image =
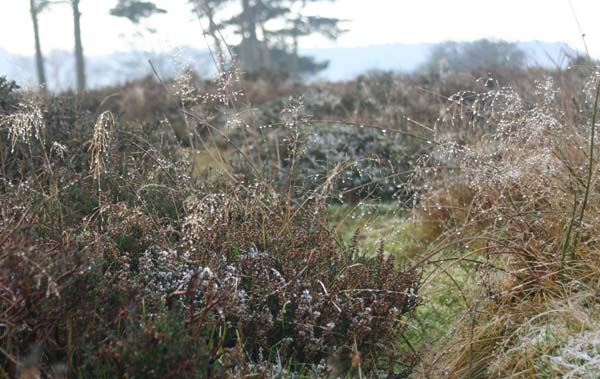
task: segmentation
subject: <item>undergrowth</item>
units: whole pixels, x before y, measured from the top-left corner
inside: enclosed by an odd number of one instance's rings
[[[236,141],[208,122],[210,109],[206,104],[214,99],[235,112],[239,81],[225,73],[216,80],[216,95],[199,95],[192,82],[185,80],[168,98],[178,112],[179,127],[188,130],[188,142],[179,141],[168,115],[164,122],[121,122],[119,116],[101,106],[94,112],[81,111],[78,97],[36,98],[8,87],[7,107],[2,119],[2,168],[0,224],[0,337],[2,377],[26,377],[32,373],[49,377],[141,377],[152,378],[270,376],[358,376],[406,375],[416,360],[395,343],[404,334],[406,322],[418,304],[419,271],[400,268],[393,257],[385,254],[383,246],[362,251],[356,243],[340,246],[326,216],[332,189],[326,184],[304,193],[291,174],[269,176],[251,157],[250,137],[242,133]],[[292,138],[305,122],[294,113],[281,119]],[[212,148],[219,171],[198,167],[200,155]],[[287,141],[280,147],[291,160],[300,153],[298,140]],[[237,113],[230,118],[235,124],[241,116]],[[169,83],[160,84],[169,92]]]
[[[150,78],[122,87],[92,92],[80,97],[67,94],[42,96],[21,91],[12,81],[0,80],[0,378],[53,377],[205,378],[230,377],[592,378],[598,371],[599,280],[598,231],[598,73],[587,65],[565,70],[511,70],[492,77],[485,71],[443,76],[373,74],[345,83],[316,83],[309,86],[245,81],[236,69],[220,73],[214,81],[204,82],[186,73],[174,82]]]

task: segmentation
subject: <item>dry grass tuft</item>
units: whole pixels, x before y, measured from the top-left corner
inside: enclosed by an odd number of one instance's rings
[[[566,353],[570,351],[587,350],[598,323],[598,302],[589,294],[596,293],[600,277],[600,254],[596,241],[600,216],[600,198],[598,194],[596,157],[599,151],[594,131],[596,124],[598,76],[594,73],[579,94],[560,88],[550,79],[536,83],[534,96],[526,98],[505,87],[475,96],[457,115],[461,120],[468,119],[470,128],[487,128],[480,136],[461,141],[449,138],[432,153],[430,163],[435,190],[424,195],[420,210],[424,234],[422,239],[428,246],[427,260],[432,261],[450,257],[442,269],[450,273],[454,265],[478,262],[470,272],[480,285],[465,288],[465,312],[449,332],[446,344],[438,347],[422,365],[422,377],[484,378],[582,377],[587,377],[594,362],[594,353]],[[580,108],[578,112],[561,108],[569,99]]]

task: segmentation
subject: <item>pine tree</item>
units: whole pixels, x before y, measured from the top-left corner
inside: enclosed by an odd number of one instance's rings
[[[147,18],[155,14],[162,14],[167,13],[167,11],[158,7],[153,3],[149,1],[125,0],[119,0],[116,6],[110,10],[110,14],[117,17],[123,17],[129,19],[132,23],[137,24],[143,19]]]
[[[47,83],[45,72],[43,53],[42,55],[40,36],[38,18],[39,15],[49,3],[48,1],[38,0],[30,0],[30,12],[34,31],[35,47],[35,57],[36,69],[38,80],[39,85],[41,90],[45,92],[46,91]]]
[[[219,29],[231,28],[241,39],[239,44],[233,47],[238,56],[242,71],[252,75],[267,71],[276,72],[289,71],[294,77],[298,77],[305,73],[314,73],[326,67],[328,63],[316,63],[313,59],[306,57],[300,57],[298,53],[300,39],[311,34],[318,33],[335,40],[344,31],[339,27],[340,19],[323,17],[303,14],[307,4],[323,0],[191,0],[198,12],[209,21],[209,27],[207,33],[211,35],[216,45],[220,46],[221,40],[216,33]],[[216,21],[221,10],[237,3],[241,11],[227,19]],[[280,25],[278,28],[269,25]]]

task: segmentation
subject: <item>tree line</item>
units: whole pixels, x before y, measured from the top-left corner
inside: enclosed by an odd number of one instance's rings
[[[260,75],[264,73],[284,73],[292,79],[298,79],[305,75],[313,74],[325,68],[329,62],[316,62],[313,58],[299,55],[299,39],[312,34],[318,34],[332,40],[336,39],[345,31],[341,26],[342,20],[338,18],[306,14],[306,8],[311,3],[336,0],[179,0],[186,2],[201,22],[204,36],[209,43],[209,48],[220,71],[224,70],[233,62],[239,62],[240,68],[244,73],[251,75]],[[47,85],[42,47],[39,19],[44,11],[54,6],[67,5],[71,7],[73,18],[76,88],[79,93],[86,89],[85,59],[82,38],[82,15],[80,11],[80,0],[30,0],[30,10],[35,42],[35,65],[40,88],[45,91]],[[154,14],[168,13],[165,9],[160,8],[152,1],[128,0],[118,0],[110,11],[111,16],[126,18],[136,25]],[[222,36],[225,30],[233,31],[239,38],[239,44],[229,46]]]
[[[30,12],[33,26],[35,43],[35,56],[36,70],[41,90],[45,90],[47,85],[41,43],[39,23],[38,19],[40,15],[51,6],[64,3],[69,4],[72,10],[73,16],[75,44],[74,48],[76,65],[76,76],[77,90],[80,92],[85,89],[85,64],[83,52],[83,46],[81,36],[81,13],[79,9],[80,0],[70,0],[66,1],[50,0],[30,0]]]

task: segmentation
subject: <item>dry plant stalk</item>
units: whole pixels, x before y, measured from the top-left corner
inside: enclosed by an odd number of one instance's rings
[[[107,165],[110,159],[110,153],[115,133],[115,122],[113,114],[109,111],[105,111],[98,117],[93,129],[93,133],[89,148],[91,154],[90,169],[92,171],[94,179],[98,181],[98,188],[100,191],[100,181],[103,174],[106,173]]]

